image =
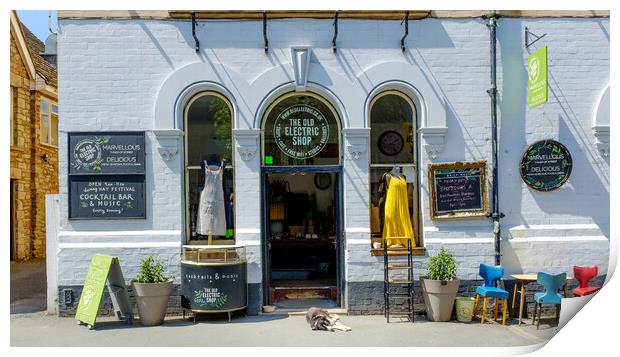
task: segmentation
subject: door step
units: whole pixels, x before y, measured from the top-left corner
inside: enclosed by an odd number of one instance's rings
[[[322,286],[318,287],[271,287],[271,301],[276,302],[283,300],[304,299],[326,299],[337,300],[338,290],[336,286]]]
[[[264,313],[262,314],[277,315],[300,316],[306,316],[308,309],[292,309],[284,308],[282,309],[277,309],[271,313]],[[342,315],[348,315],[348,310],[343,308],[324,308],[328,313]]]

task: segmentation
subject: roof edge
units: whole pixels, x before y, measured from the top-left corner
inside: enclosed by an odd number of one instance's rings
[[[20,21],[17,14],[15,10],[11,10],[10,17],[10,30],[13,35],[17,45],[18,50],[21,56],[29,76],[31,80],[35,80],[37,75],[32,58],[21,27]]]
[[[189,19],[193,10],[58,10],[58,19],[188,19]],[[559,18],[565,17],[580,18],[610,17],[610,10],[496,10],[496,15],[502,17],[540,18],[544,17]],[[409,10],[409,19],[436,18],[474,18],[487,16],[494,11],[488,10]],[[406,10],[375,11],[371,10],[343,10],[338,12],[339,19],[370,19],[399,20],[403,18]],[[263,11],[230,10],[224,11],[196,11],[196,17],[200,19],[227,19],[250,20],[262,19]],[[322,19],[333,18],[335,11],[313,10],[301,11],[273,10],[267,12],[267,18],[272,19],[297,18],[313,18]]]

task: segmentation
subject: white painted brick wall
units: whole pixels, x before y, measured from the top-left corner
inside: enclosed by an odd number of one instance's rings
[[[177,70],[195,62],[221,62],[248,82],[228,89],[237,94],[241,128],[252,128],[260,102],[272,88],[244,90],[274,67],[284,64],[282,76],[291,81],[290,46],[312,45],[312,63],[329,72],[326,84],[338,97],[351,99],[346,110],[348,128],[363,127],[365,96],[378,84],[364,76],[364,72],[378,63],[397,62],[422,70],[424,79],[432,89],[421,96],[439,95],[446,109],[448,131],[445,148],[436,161],[491,160],[490,100],[486,92],[489,86],[489,33],[482,19],[429,19],[411,22],[404,55],[398,46],[403,30],[399,21],[339,20],[338,53],[331,53],[332,20],[269,20],[268,27],[270,54],[264,55],[261,21],[200,21],[197,34],[201,44],[201,54],[195,54],[190,21],[128,20],[60,20],[58,44],[60,115],[60,231],[96,231],[104,239],[107,231],[171,231],[170,240],[180,242],[182,226],[182,156],[165,163],[155,148],[158,142],[152,133],[155,103],[161,84]],[[609,19],[500,19],[498,30],[498,63],[500,130],[500,209],[507,215],[503,222],[505,262],[509,271],[546,269],[539,252],[542,246],[554,255],[553,269],[568,269],[580,253],[579,262],[605,264],[609,237],[609,163],[595,150],[591,124],[596,98],[609,80]],[[146,130],[147,138],[147,219],[122,221],[68,221],[67,216],[67,131]],[[493,238],[490,220],[435,222],[428,216],[427,155],[421,150],[421,187],[426,245],[431,254],[444,242],[459,256],[459,276],[466,279],[477,275],[477,263],[493,261],[493,243],[469,243],[468,238]],[[542,194],[527,188],[518,175],[519,158],[529,142],[548,137],[557,138],[570,149],[575,166],[568,184],[556,191]],[[260,240],[259,154],[254,161],[244,162],[236,157],[237,227],[248,233],[237,233],[238,242]],[[549,45],[549,103],[528,111],[526,100],[526,67],[528,51],[523,47],[523,26],[536,33],[548,35],[534,46]],[[363,230],[368,227],[367,186],[362,180],[367,174],[365,163],[349,165],[345,159],[346,226]],[[346,233],[346,238],[368,243],[347,245],[347,278],[352,281],[381,280],[379,261],[370,256],[368,233]],[[78,282],[89,250],[69,249],[60,251],[60,282]],[[548,233],[531,233],[543,240],[535,247],[512,238],[511,227],[554,224],[556,235],[573,237],[570,241],[547,240]],[[143,251],[134,249],[118,249],[127,277]],[[574,224],[595,225],[603,241],[578,240],[582,232]],[[251,281],[260,282],[260,249],[252,248]],[[180,251],[177,247],[156,250],[173,261]],[[347,87],[333,86],[337,81],[332,72],[346,77]],[[223,71],[211,80],[222,83],[232,74]]]

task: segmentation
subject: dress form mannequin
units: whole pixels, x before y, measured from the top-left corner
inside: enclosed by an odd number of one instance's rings
[[[383,233],[382,238],[386,240],[386,244],[391,247],[400,247],[407,246],[407,240],[413,241],[414,237],[411,222],[409,215],[407,199],[407,185],[401,167],[395,165],[390,172],[386,173],[385,178],[385,184],[387,188],[386,201],[384,209],[384,216]]]
[[[207,171],[212,172],[211,167],[219,167],[218,171],[221,173],[225,166],[226,161],[224,160],[220,161],[216,154],[212,154],[208,159],[201,162],[201,166],[206,176],[207,174]],[[213,234],[208,234],[208,239],[207,244],[212,245],[213,238]],[[209,230],[215,229],[212,226]],[[205,183],[206,181],[206,177],[205,175]],[[220,183],[221,186],[221,180]]]
[[[401,178],[402,176],[402,168],[398,166],[394,166],[391,170],[386,176],[386,184],[389,184],[389,182],[392,176],[394,177]]]

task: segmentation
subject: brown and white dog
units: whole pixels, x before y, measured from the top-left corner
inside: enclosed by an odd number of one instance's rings
[[[333,331],[337,330],[346,331],[351,331],[351,328],[342,324],[338,322],[340,318],[337,314],[332,314],[325,310],[315,307],[311,307],[308,311],[306,315],[306,320],[310,325],[312,330],[320,330]]]

